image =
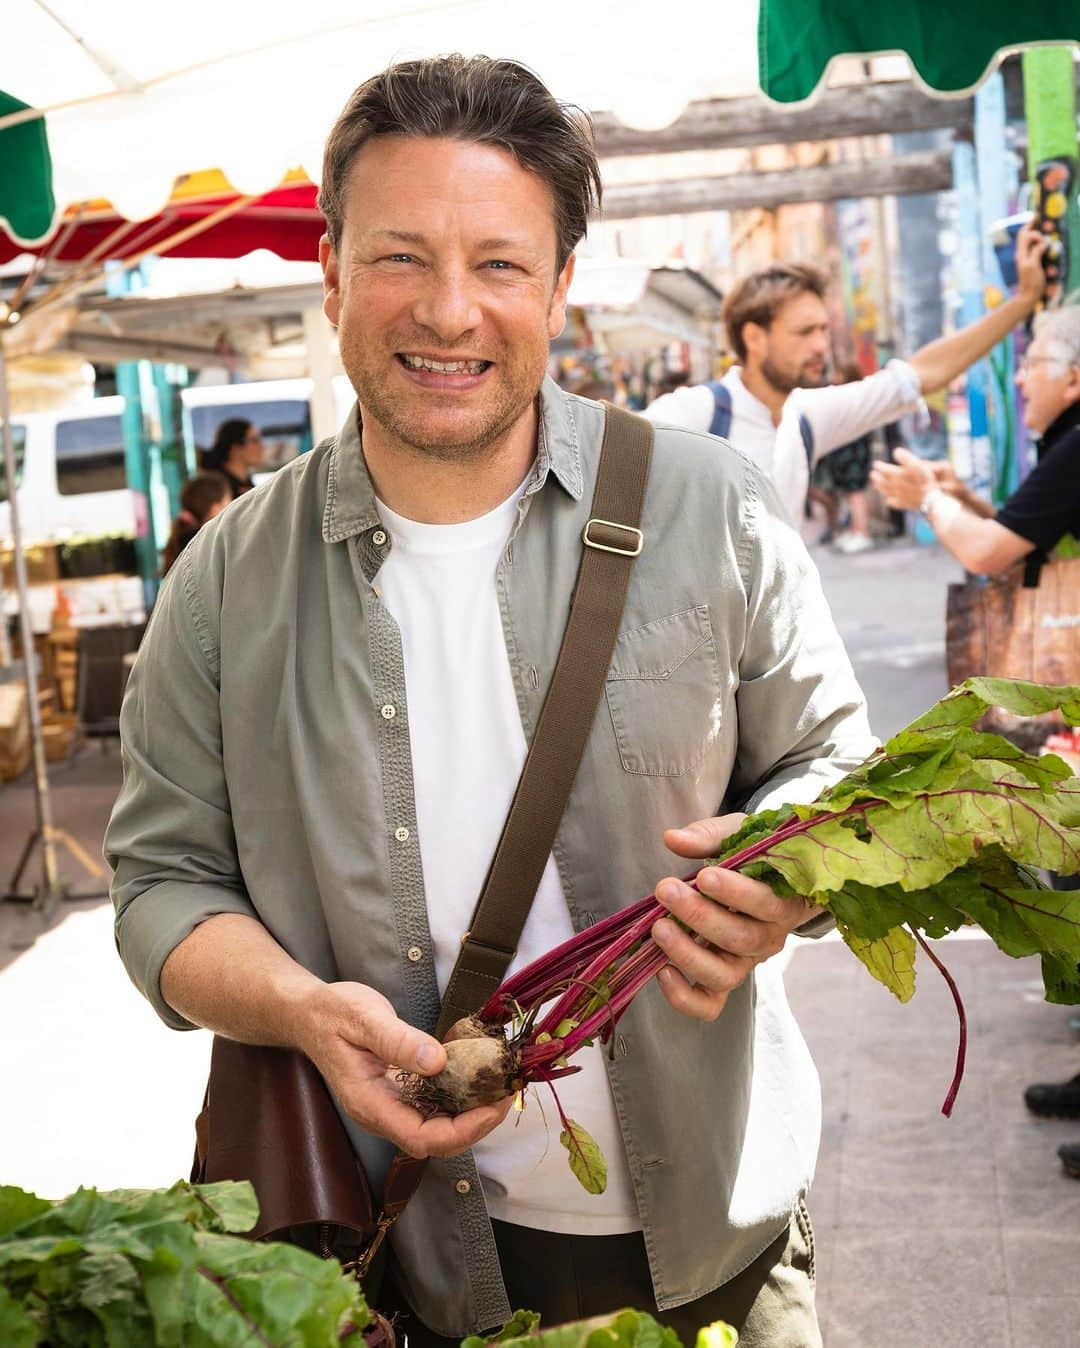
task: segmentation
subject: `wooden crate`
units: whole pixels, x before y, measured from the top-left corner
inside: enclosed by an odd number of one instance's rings
[[[46,760],[50,762],[64,761],[71,751],[72,743],[81,733],[75,713],[60,713],[52,715],[42,723],[42,733]]]
[[[52,584],[61,578],[59,544],[40,544],[27,546],[24,550],[29,585]],[[2,548],[0,552],[0,574],[4,588],[14,588],[15,584],[14,554],[12,548]]]
[[[29,718],[25,684],[20,682],[0,684],[0,781],[12,780],[24,772],[31,760],[31,747],[29,729]]]

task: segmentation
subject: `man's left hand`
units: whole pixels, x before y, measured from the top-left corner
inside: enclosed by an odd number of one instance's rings
[[[663,917],[653,926],[652,935],[671,962],[659,975],[660,988],[673,1008],[694,1018],[709,1021],[717,1019],[731,991],[738,987],[758,964],[781,951],[789,934],[821,911],[801,898],[779,898],[768,885],[714,865],[698,872],[695,889],[680,879],[668,876],[657,885],[656,896],[678,922]],[[664,836],[665,845],[679,856],[702,860],[716,855],[725,839],[740,826],[746,815],[731,814],[695,822],[684,828],[668,830]]]
[[[879,491],[891,509],[918,509],[927,495],[938,483],[933,467],[906,449],[899,448],[895,450],[895,463],[880,462],[873,465],[870,477],[871,485]]]

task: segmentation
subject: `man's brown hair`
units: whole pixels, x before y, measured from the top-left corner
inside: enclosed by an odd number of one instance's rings
[[[801,293],[811,293],[824,300],[828,283],[825,273],[813,265],[796,263],[778,263],[750,274],[739,281],[726,297],[723,307],[723,316],[729,345],[740,362],[746,360],[747,351],[743,338],[743,328],[746,323],[753,322],[766,329],[770,326],[783,304]]]
[[[391,135],[455,139],[497,146],[511,153],[522,167],[540,176],[553,195],[557,242],[557,272],[561,270],[571,252],[585,234],[589,217],[601,200],[601,177],[587,114],[556,99],[532,71],[510,60],[456,54],[397,63],[367,80],[355,90],[337,120],[326,143],[318,204],[327,221],[327,235],[336,251],[343,227],[345,191],[354,158],[369,138]]]

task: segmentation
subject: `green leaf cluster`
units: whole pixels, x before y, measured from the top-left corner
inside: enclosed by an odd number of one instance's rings
[[[235,1234],[252,1229],[259,1212],[250,1184],[227,1182],[196,1186],[181,1181],[168,1190],[100,1192],[83,1188],[56,1204],[14,1187],[0,1187],[0,1342],[7,1348],[244,1348],[263,1344],[281,1348],[322,1348],[343,1343],[359,1345],[370,1316],[358,1284],[333,1260],[324,1260],[292,1246],[248,1241]]]
[[[464,1340],[460,1348],[483,1348],[492,1343],[508,1344],[515,1348],[684,1348],[675,1330],[658,1323],[649,1313],[626,1309],[612,1314],[571,1323],[544,1330],[539,1329],[539,1317],[534,1312],[518,1311],[497,1336],[473,1336]],[[735,1348],[739,1337],[731,1327],[720,1321],[699,1330],[695,1348]]]
[[[744,856],[736,868],[770,884],[778,893],[805,896],[834,915],[841,936],[873,975],[905,1002],[915,992],[915,932],[938,938],[967,924],[977,924],[1010,956],[1041,955],[1047,1000],[1080,1003],[1080,893],[1050,890],[1038,879],[1035,867],[1067,875],[1080,872],[1080,782],[1056,755],[1030,756],[1004,738],[977,730],[977,722],[991,706],[1024,716],[1060,709],[1068,723],[1080,723],[1080,688],[981,678],[969,680],[887,742],[880,750],[812,804],[752,815],[727,842],[719,860]]]

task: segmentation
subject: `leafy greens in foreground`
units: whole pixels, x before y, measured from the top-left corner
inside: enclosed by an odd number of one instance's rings
[[[1057,756],[1028,754],[1004,738],[978,730],[977,723],[993,707],[1024,717],[1059,710],[1070,725],[1080,723],[1080,688],[977,677],[961,685],[812,803],[761,812],[748,817],[712,863],[760,879],[781,895],[805,897],[832,915],[844,940],[868,970],[903,1002],[915,993],[915,949],[920,946],[949,983],[961,1022],[956,1072],[942,1112],[950,1114],[963,1073],[967,1024],[957,987],[926,941],[977,924],[1009,956],[1040,955],[1047,1000],[1071,1004],[1080,1003],[1080,893],[1047,889],[1035,868],[1070,875],[1080,871],[1080,783]],[[490,1098],[578,1071],[570,1059],[594,1039],[608,1042],[631,1001],[668,961],[650,937],[653,924],[667,911],[651,896],[588,928],[508,978],[470,1023],[460,1022],[454,1033],[488,1040],[493,1066],[484,1080]],[[589,1192],[602,1192],[604,1179],[593,1139],[558,1108],[572,1169]],[[446,1108],[437,1076],[409,1083],[419,1108]],[[465,1091],[459,1109],[477,1103]]]
[[[539,1317],[534,1312],[518,1311],[497,1336],[472,1336],[464,1340],[460,1348],[485,1348],[486,1344],[496,1343],[511,1348],[684,1348],[675,1330],[658,1323],[650,1314],[626,1308],[613,1314],[570,1323],[544,1330],[539,1327]],[[694,1348],[736,1348],[739,1336],[728,1324],[718,1321],[699,1330]]]
[[[340,1265],[289,1245],[251,1242],[234,1234],[252,1229],[259,1212],[250,1184],[227,1182],[196,1186],[181,1181],[168,1190],[100,1192],[82,1188],[61,1202],[52,1203],[12,1186],[0,1186],[0,1342],[7,1348],[196,1348],[237,1348],[260,1344],[280,1348],[325,1348],[366,1344],[363,1331],[373,1322],[357,1282],[344,1274]]]

